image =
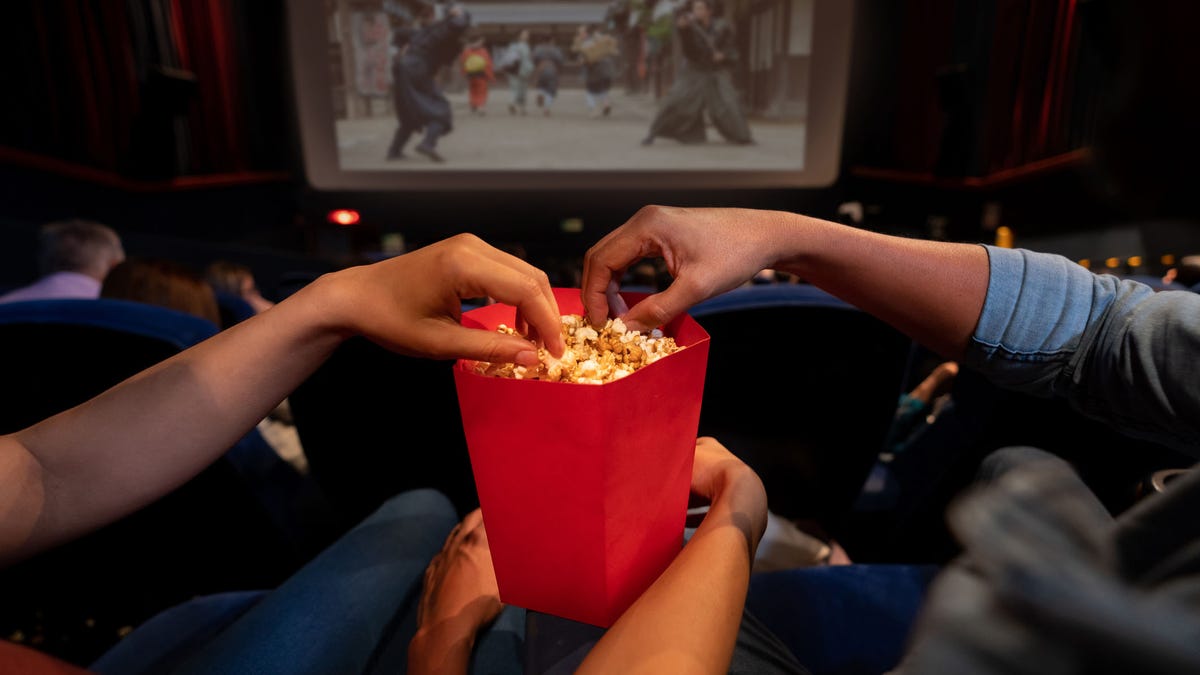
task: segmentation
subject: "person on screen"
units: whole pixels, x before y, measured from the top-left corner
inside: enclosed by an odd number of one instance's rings
[[[684,57],[684,64],[674,84],[660,107],[642,144],[647,147],[658,137],[672,138],[683,143],[702,143],[706,141],[705,113],[726,141],[737,144],[752,144],[753,140],[729,70],[738,59],[732,26],[723,19],[715,18],[708,0],[693,0],[677,19],[676,28]]]
[[[616,72],[615,58],[618,54],[617,40],[610,35],[592,26],[580,25],[571,49],[581,57],[584,69],[586,104],[591,117],[608,116],[611,112],[611,104],[609,95]]]
[[[484,115],[489,92],[490,85],[495,79],[493,69],[493,62],[489,51],[485,45],[483,37],[478,35],[472,37],[463,51],[460,58],[461,69],[468,81],[469,103],[471,114]]]
[[[406,42],[393,62],[393,94],[398,126],[387,154],[388,161],[404,158],[404,148],[413,134],[423,128],[426,132],[424,138],[414,149],[435,162],[443,162],[444,158],[436,151],[437,140],[452,131],[452,109],[449,101],[436,83],[436,76],[442,68],[455,62],[461,53],[462,37],[470,24],[470,17],[460,5],[452,5],[442,19],[437,19],[433,5],[423,3],[417,13],[420,26],[414,30],[407,31]]]
[[[536,103],[542,111],[544,116],[550,116],[552,107],[558,93],[559,85],[560,71],[566,60],[562,50],[554,42],[552,36],[546,36],[539,43],[532,53],[535,65],[534,78],[536,93]]]
[[[513,115],[525,115],[527,111],[528,84],[530,76],[534,70],[534,64],[529,43],[529,30],[522,30],[518,35],[517,39],[508,46],[505,60],[507,76],[511,94],[511,100],[509,106],[509,112]]]

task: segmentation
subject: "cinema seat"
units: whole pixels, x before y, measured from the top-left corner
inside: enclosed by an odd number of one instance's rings
[[[712,336],[700,423],[700,434],[715,436],[759,473],[767,488],[770,510],[782,517],[813,521],[833,536],[851,508],[881,448],[896,407],[912,345],[911,340],[888,325],[813,286],[802,284],[744,286],[694,306],[689,314]]]
[[[295,424],[309,462],[310,472],[338,514],[343,529],[353,526],[375,510],[388,498],[404,490],[425,487],[435,488],[451,499],[461,516],[478,506],[450,362],[399,355],[360,337],[344,342],[319,369],[288,396]]]
[[[272,588],[302,562],[248,479],[257,468],[246,460],[254,454],[252,436],[240,442],[232,461],[227,454],[175,491],[126,518],[0,572],[0,635],[22,634],[41,639],[44,650],[76,662],[88,662],[117,640],[119,631],[198,594],[245,588]],[[8,393],[0,407],[0,434],[16,431],[89,399],[130,376],[216,333],[216,327],[204,320],[163,308],[118,299],[33,301],[0,305],[0,366]]]
[[[947,529],[944,514],[952,501],[975,482],[981,463],[997,449],[1009,447],[1034,447],[1068,461],[1091,491],[1112,514],[1122,513],[1146,493],[1156,472],[1190,466],[1195,458],[1156,442],[1125,435],[1103,421],[1086,417],[1061,398],[1044,398],[1001,388],[974,370],[961,369],[950,392],[952,403],[889,464],[900,498],[871,527],[871,536],[864,539],[860,557],[879,562],[944,562],[959,553],[959,545]]]
[[[227,328],[250,318],[256,314],[253,307],[245,300],[239,296],[223,291],[214,291],[222,328]]]

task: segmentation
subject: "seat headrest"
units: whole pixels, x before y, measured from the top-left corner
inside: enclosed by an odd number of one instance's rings
[[[168,342],[183,350],[216,334],[218,328],[209,321],[179,311],[138,302],[102,298],[98,299],[65,299],[13,302],[0,305],[0,326],[20,324],[54,324],[84,326],[127,332]]]

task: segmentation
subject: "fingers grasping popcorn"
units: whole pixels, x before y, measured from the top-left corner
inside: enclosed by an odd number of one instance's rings
[[[544,348],[539,350],[539,365],[527,367],[514,364],[477,362],[475,373],[499,377],[588,384],[600,384],[620,379],[653,362],[680,349],[673,338],[664,336],[661,330],[655,329],[648,334],[628,329],[621,319],[610,319],[598,330],[592,327],[586,319],[579,315],[563,315],[562,320],[562,335],[567,348],[561,358],[555,359]],[[501,333],[516,335],[515,329],[502,324],[496,330]]]

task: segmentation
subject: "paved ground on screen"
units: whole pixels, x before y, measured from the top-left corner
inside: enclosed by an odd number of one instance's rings
[[[589,118],[582,89],[562,89],[549,118],[536,108],[534,91],[530,91],[527,116],[511,116],[507,109],[511,94],[502,83],[492,88],[484,117],[470,115],[465,93],[449,95],[454,111],[455,130],[440,141],[437,149],[448,161],[438,165],[410,150],[419,140],[419,136],[410,141],[406,159],[386,162],[385,155],[397,125],[390,113],[373,118],[336,122],[342,169],[353,170],[565,169],[569,170],[624,169],[644,170],[717,169],[800,170],[805,140],[805,124],[750,121],[755,146],[729,145],[710,127],[708,144],[686,146],[668,139],[658,139],[651,147],[640,146],[656,110],[652,95],[628,96],[614,90],[612,97],[613,108],[610,117]]]

